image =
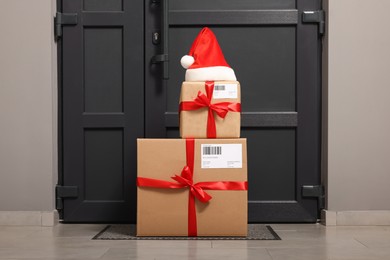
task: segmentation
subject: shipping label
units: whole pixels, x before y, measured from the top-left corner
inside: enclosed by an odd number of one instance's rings
[[[242,144],[201,144],[201,168],[205,169],[206,168],[242,168]]]
[[[238,88],[237,84],[215,84],[213,94],[213,99],[234,99],[238,98]]]

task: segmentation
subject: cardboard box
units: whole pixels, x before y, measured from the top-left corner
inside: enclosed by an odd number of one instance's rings
[[[137,236],[188,236],[188,225],[189,188],[174,189],[164,188],[143,187],[137,186]],[[193,183],[204,182],[214,182],[227,181],[244,183],[247,188],[247,166],[246,139],[195,139]],[[247,190],[204,190],[213,197],[209,202],[203,203],[195,198],[195,204],[197,223],[197,236],[247,236]],[[138,139],[138,155],[138,177],[174,182],[171,177],[175,175],[179,175],[186,164],[186,139]],[[214,155],[218,148],[222,150],[221,155]]]
[[[204,107],[196,110],[186,111],[180,111],[180,136],[183,138],[208,138],[207,133],[208,107]],[[216,129],[216,138],[240,138],[240,127],[241,113],[229,111],[224,119],[214,113]],[[211,104],[223,102],[241,103],[240,84],[236,81],[216,81],[214,84],[214,90],[211,101]],[[205,86],[205,82],[183,82],[181,89],[180,102],[185,101],[192,101],[197,97],[199,90],[206,95]]]

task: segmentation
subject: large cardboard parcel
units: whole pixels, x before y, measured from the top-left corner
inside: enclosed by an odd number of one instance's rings
[[[188,228],[189,188],[177,189],[142,187],[137,186],[137,236],[188,236]],[[246,139],[195,139],[194,152],[194,160],[193,183],[204,182],[247,182],[247,164]],[[205,190],[213,198],[205,204],[195,198],[195,205],[197,222],[197,236],[247,236],[247,190]],[[175,175],[179,175],[186,164],[186,139],[138,139],[138,177],[148,178],[165,181],[174,182],[171,177]]]
[[[208,107],[204,107],[199,109],[188,111],[180,111],[180,136],[183,138],[208,138],[207,133]],[[214,116],[216,129],[216,138],[240,138],[240,125],[241,113],[237,112],[229,111],[223,119],[214,112]],[[241,101],[240,84],[238,81],[216,81],[214,84],[214,89],[211,101],[212,104],[223,102],[240,103]],[[180,102],[185,101],[193,101],[197,96],[199,91],[206,94],[205,89],[205,82],[188,82],[184,81],[181,88]]]

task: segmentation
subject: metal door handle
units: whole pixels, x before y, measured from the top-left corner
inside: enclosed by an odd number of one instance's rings
[[[162,26],[161,30],[162,44],[161,50],[162,48],[162,54],[160,54],[153,56],[151,62],[155,64],[156,63],[162,63],[163,75],[163,79],[169,79],[169,72],[168,63],[169,59],[168,52],[169,26],[168,22],[169,6],[169,0],[160,0],[161,16],[161,22]]]

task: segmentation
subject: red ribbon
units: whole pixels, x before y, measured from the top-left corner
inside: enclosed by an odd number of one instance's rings
[[[196,110],[204,107],[208,107],[207,133],[207,138],[216,138],[216,127],[214,115],[213,110],[220,118],[225,118],[229,111],[236,112],[241,112],[241,104],[237,103],[229,102],[211,103],[214,87],[214,81],[206,81],[205,84],[206,95],[199,91],[197,97],[192,101],[182,101],[179,106],[179,113],[182,111],[187,111]]]
[[[171,178],[177,182],[172,182],[148,178],[140,177],[137,178],[137,186],[141,187],[164,188],[174,189],[189,188],[188,219],[188,236],[197,236],[197,223],[196,219],[195,196],[200,201],[204,203],[208,202],[212,197],[204,190],[247,190],[247,182],[229,181],[205,182],[199,182],[195,184],[193,182],[194,154],[195,143],[194,139],[186,139],[186,162],[187,164],[183,169],[180,175],[176,175]]]

